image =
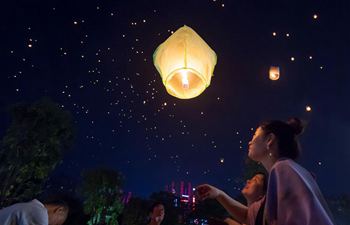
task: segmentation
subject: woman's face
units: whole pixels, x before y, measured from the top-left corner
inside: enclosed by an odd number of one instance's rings
[[[165,211],[164,206],[162,204],[158,204],[160,205],[155,206],[151,214],[151,219],[156,221],[157,222],[162,222],[163,218],[164,220]]]
[[[255,161],[261,161],[267,154],[267,142],[264,131],[263,131],[261,127],[260,127],[256,129],[255,134],[254,134],[252,139],[248,144],[249,148],[248,149],[248,157]]]
[[[68,209],[65,208],[60,206],[53,206],[48,209],[48,224],[51,225],[61,225],[64,223],[67,218],[68,214]]]
[[[242,194],[244,195],[246,199],[252,201],[256,201],[264,195],[264,191],[263,190],[264,186],[264,182],[265,176],[262,174],[256,174],[255,176],[248,180],[247,181],[245,186],[242,190]]]

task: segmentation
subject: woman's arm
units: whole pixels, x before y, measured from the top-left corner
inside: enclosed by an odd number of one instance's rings
[[[242,223],[240,223],[235,220],[230,218],[227,218],[223,221],[229,225],[242,225]]]
[[[199,200],[204,200],[208,198],[212,199],[216,199],[237,221],[241,223],[247,223],[247,214],[248,210],[247,206],[246,206],[235,200],[221,190],[213,186],[206,184],[205,184],[198,186],[196,189]]]

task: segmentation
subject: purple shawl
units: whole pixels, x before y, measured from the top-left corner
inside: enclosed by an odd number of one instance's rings
[[[314,179],[308,171],[292,160],[286,158],[275,163],[270,172],[268,186],[265,211],[267,218],[268,225],[334,225],[332,217],[317,184]]]

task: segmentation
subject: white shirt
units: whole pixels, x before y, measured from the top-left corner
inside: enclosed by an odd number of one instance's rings
[[[18,203],[2,209],[0,211],[0,224],[3,225],[48,225],[48,215],[47,210],[43,204],[39,201],[35,199],[31,201],[23,203]]]

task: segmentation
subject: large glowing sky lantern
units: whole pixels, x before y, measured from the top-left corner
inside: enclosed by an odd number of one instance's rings
[[[174,33],[155,50],[153,57],[154,64],[161,76],[164,85],[165,85],[167,92],[171,95],[181,99],[188,99],[196,97],[202,93],[210,84],[211,79],[217,60],[216,54],[208,45],[194,30],[187,26],[183,26]]]

